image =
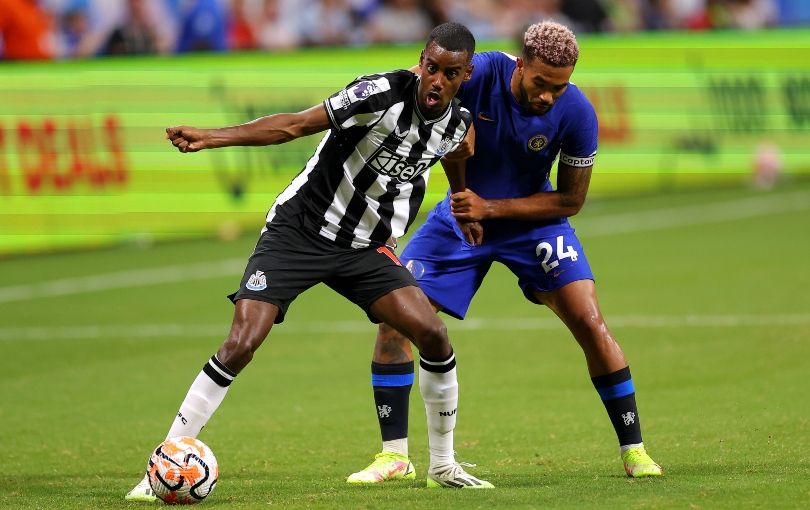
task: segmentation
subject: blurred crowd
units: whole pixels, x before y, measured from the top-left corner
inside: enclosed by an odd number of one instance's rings
[[[421,42],[436,24],[450,20],[466,24],[479,40],[512,38],[521,33],[529,23],[548,18],[569,25],[576,33],[614,31],[668,30],[697,30],[735,28],[753,29],[810,23],[810,0],[0,0],[0,59],[57,59],[127,54],[159,54],[204,51],[250,50],[284,50],[307,46]]]

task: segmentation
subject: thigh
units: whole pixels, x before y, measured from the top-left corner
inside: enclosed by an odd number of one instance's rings
[[[424,293],[446,313],[458,319],[463,319],[475,294],[480,286],[491,265],[490,250],[487,246],[471,246],[443,219],[437,217],[424,223],[408,243],[401,256],[402,261],[417,281]]]
[[[350,249],[343,253],[336,256],[333,262],[335,269],[325,282],[331,288],[363,309],[371,321],[376,323],[383,322],[383,318],[376,316],[371,310],[371,305],[381,297],[395,290],[407,287],[416,287],[417,283],[411,274],[402,264],[396,255],[388,247]]]
[[[421,337],[426,330],[432,330],[443,327],[443,323],[436,314],[433,307],[427,297],[418,287],[413,286],[395,290],[382,296],[371,305],[371,311],[375,316],[407,337],[412,339]]]
[[[582,246],[572,228],[568,227],[556,227],[536,231],[513,239],[498,246],[497,259],[508,267],[518,278],[518,283],[525,296],[534,303],[542,304],[534,294],[538,292],[549,292],[559,289],[572,282],[582,280],[593,280],[593,275]]]

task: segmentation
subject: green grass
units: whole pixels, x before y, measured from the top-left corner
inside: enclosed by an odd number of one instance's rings
[[[660,480],[627,480],[620,465],[614,434],[589,380],[579,348],[547,310],[525,302],[508,272],[496,266],[473,303],[467,322],[446,319],[458,357],[461,397],[456,443],[459,458],[479,464],[474,472],[497,485],[494,491],[469,492],[423,489],[427,455],[424,413],[417,390],[412,395],[410,446],[418,481],[364,489],[345,485],[345,476],[367,464],[380,445],[367,371],[375,332],[361,311],[321,286],[302,296],[232,387],[227,399],[201,435],[218,456],[221,481],[204,508],[801,508],[810,502],[810,419],[807,392],[810,369],[810,237],[810,184],[794,182],[791,187],[764,194],[740,189],[591,202],[574,221],[597,277],[603,312],[631,362],[646,445],[668,473]],[[248,257],[256,238],[251,236],[231,243],[201,241],[3,260],[0,266],[0,392],[0,508],[136,508],[122,497],[141,475],[149,450],[162,439],[189,384],[226,334],[232,308],[224,297],[238,282],[240,274],[197,275],[173,281],[49,297],[36,297],[55,280]],[[668,210],[676,225],[641,230],[632,221],[658,218],[656,210]],[[13,287],[32,291],[30,298],[11,300],[3,292]],[[738,213],[745,218],[718,220],[718,215]],[[627,229],[622,233],[607,233],[605,225]]]

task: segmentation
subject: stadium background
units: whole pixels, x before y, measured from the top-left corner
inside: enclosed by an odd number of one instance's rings
[[[326,4],[375,9],[408,7],[436,16],[435,5],[500,8],[515,26],[469,23],[480,35],[479,49],[515,50],[513,29],[545,7],[551,17],[575,23],[583,54],[573,78],[593,100],[600,118],[600,148],[588,203],[573,221],[596,272],[605,316],[631,360],[648,447],[669,473],[661,482],[624,480],[612,436],[570,335],[548,311],[525,303],[508,272],[494,267],[464,322],[446,319],[459,357],[462,391],[457,450],[500,488],[484,496],[427,493],[411,483],[360,492],[344,486],[343,477],[365,464],[379,445],[367,375],[374,330],[354,307],[320,286],[302,296],[202,434],[219,458],[223,479],[206,506],[226,508],[450,507],[673,508],[803,507],[810,498],[810,414],[805,407],[810,354],[810,236],[810,39],[808,3],[796,1],[597,1],[606,15],[599,21],[564,18],[564,10],[584,2],[307,2],[313,13]],[[3,0],[0,11],[0,349],[0,508],[120,508],[151,447],[159,441],[185,389],[227,330],[232,309],[223,296],[233,290],[272,200],[311,155],[317,136],[282,146],[179,154],[163,139],[165,126],[181,123],[209,126],[239,123],[264,114],[307,108],[362,73],[412,66],[423,34],[402,41],[358,29],[351,41],[261,38],[237,50],[226,29],[236,7],[255,8],[256,2],[183,1]],[[105,45],[88,24],[87,39],[53,35],[71,9],[112,9],[123,23],[138,4],[165,13],[162,37],[145,46]],[[52,52],[16,59],[11,7],[26,4],[51,14]],[[222,47],[182,37],[182,14],[220,12]],[[422,407],[416,390],[412,396],[411,454],[421,475],[427,461]],[[446,181],[437,166],[423,212],[443,195]],[[98,45],[88,54],[82,39]]]
[[[314,150],[318,136],[273,148],[231,149],[188,157],[168,150],[162,128],[176,124],[207,126],[232,125],[275,112],[304,110],[362,74],[415,64],[430,17],[443,4],[443,17],[455,14],[466,20],[476,11],[459,12],[459,2],[426,2],[421,25],[414,23],[412,43],[402,42],[390,19],[412,19],[423,5],[418,2],[331,2],[307,4],[353,12],[360,40],[347,48],[318,44],[308,35],[323,29],[324,19],[294,24],[294,2],[250,2],[134,0],[96,3],[86,0],[40,2],[52,12],[50,39],[63,42],[51,51],[61,60],[31,63],[17,62],[9,39],[0,72],[0,256],[189,235],[232,235],[260,224],[261,214]],[[600,119],[600,148],[591,197],[756,180],[766,188],[780,175],[808,174],[807,140],[810,129],[810,30],[801,28],[757,30],[630,31],[657,22],[684,29],[699,23],[731,26],[734,5],[748,5],[763,26],[800,22],[804,3],[757,1],[708,2],[704,11],[661,7],[658,18],[640,1],[635,25],[628,20],[631,2],[604,2],[605,19],[599,25],[587,18],[575,22],[568,2],[504,3],[500,19],[523,18],[508,25],[479,26],[481,32],[501,39],[482,39],[478,48],[517,52],[515,37],[505,38],[533,15],[550,15],[581,28],[582,55],[574,80],[592,99]],[[240,28],[238,15],[256,3],[279,18]],[[64,32],[74,26],[67,21],[86,10],[86,17],[112,20],[70,38]],[[310,48],[298,50],[260,36],[269,29],[291,34],[291,43],[308,44]],[[447,187],[441,170],[432,172],[428,202],[436,202]],[[8,39],[20,36],[10,28],[12,9],[0,18],[0,32]],[[191,49],[226,49],[228,45],[253,49],[229,52],[198,52]],[[96,41],[96,59],[79,53],[89,42]],[[255,35],[247,42],[236,36],[250,27]],[[31,0],[9,0],[4,9],[17,3],[39,5]],[[161,24],[152,18],[164,11],[177,14],[163,16]],[[387,32],[371,28],[388,20]],[[607,33],[588,32],[585,28],[613,30]],[[726,15],[718,14],[718,5],[727,5]],[[198,21],[207,12],[215,21]]]

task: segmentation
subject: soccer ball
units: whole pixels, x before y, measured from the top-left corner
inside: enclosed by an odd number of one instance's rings
[[[218,479],[218,466],[215,456],[209,447],[200,440],[184,435],[166,440],[156,447],[148,462],[147,473],[150,485],[156,495],[167,504],[193,504],[202,501],[213,491]]]

